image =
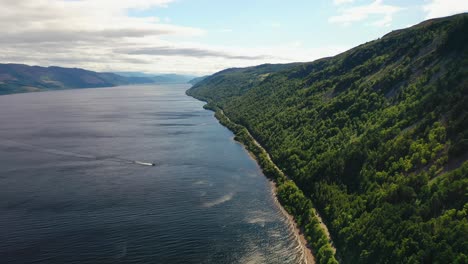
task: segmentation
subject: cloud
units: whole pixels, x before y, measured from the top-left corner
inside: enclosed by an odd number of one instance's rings
[[[262,26],[273,29],[278,29],[282,27],[282,24],[280,22],[272,20],[264,20],[260,22]]]
[[[233,32],[233,30],[229,28],[222,28],[224,29],[219,29],[218,32],[225,33],[229,33]]]
[[[81,67],[93,70],[125,70],[130,68],[137,70],[146,71],[156,63],[161,63],[157,58],[145,58],[123,54],[114,54],[113,50],[129,46],[136,47],[150,43],[163,45],[168,44],[161,38],[168,36],[188,38],[207,34],[203,29],[169,24],[169,19],[162,19],[166,22],[162,23],[158,17],[133,17],[128,15],[130,10],[143,10],[149,8],[165,8],[174,0],[121,0],[117,1],[109,0],[0,0],[0,26],[2,30],[0,62],[24,63],[38,65],[59,65],[67,67]]]
[[[5,0],[0,0],[0,26],[2,30],[0,41],[0,63],[23,63],[33,65],[49,66],[78,67],[98,71],[132,71],[169,73],[173,72],[189,74],[209,74],[226,68],[251,66],[266,63],[285,63],[295,61],[311,61],[322,57],[334,55],[349,47],[329,47],[306,49],[298,41],[277,45],[254,47],[239,47],[223,45],[209,45],[197,42],[200,37],[211,33],[204,29],[186,25],[177,25],[168,18],[160,18],[152,16],[139,17],[131,16],[132,11],[159,8],[172,8],[171,4],[178,0]],[[230,29],[220,29],[227,36],[236,34]]]
[[[381,19],[372,22],[371,25],[381,27],[387,26],[391,25],[393,19],[393,15],[403,9],[397,6],[387,5],[383,3],[383,0],[376,0],[368,5],[356,6],[340,10],[341,14],[337,16],[333,16],[329,18],[329,23],[335,23],[345,25],[345,26],[350,25],[355,22],[358,22],[368,20],[370,17],[377,16],[381,17]],[[339,0],[339,2],[343,2],[348,0]]]
[[[275,22],[271,22],[270,25],[270,27],[277,29],[282,27],[282,24],[278,22],[273,21]]]
[[[356,0],[333,0],[333,3],[336,5],[340,5],[345,4],[352,3]]]
[[[468,1],[462,0],[433,0],[427,4],[423,6],[423,9],[426,14],[426,19],[428,19],[447,16],[459,13],[468,12]]]
[[[163,6],[169,3],[169,0],[155,0],[119,1],[97,0],[47,0],[19,0],[15,1],[7,0],[3,0],[0,6],[2,34],[24,35],[41,34],[49,32],[66,34],[70,35],[75,34],[77,39],[81,36],[85,39],[89,36],[103,35],[103,37],[135,37],[153,35],[200,35],[204,33],[202,29],[159,23],[158,17],[131,17],[127,15],[128,10],[133,9],[137,9],[148,8],[152,6]]]
[[[155,47],[131,48],[126,48],[115,50],[116,53],[120,53],[132,55],[142,55],[165,56],[181,56],[201,58],[208,57],[217,57],[229,59],[251,60],[255,60],[266,59],[271,58],[271,56],[265,55],[254,55],[256,56],[240,55],[230,54],[226,52],[222,51],[217,51],[212,49],[192,48],[181,48],[162,46],[164,47]]]
[[[158,27],[150,28],[124,28],[126,27],[111,29],[67,29],[55,28],[49,29],[19,30],[15,32],[7,31],[3,33],[0,43],[36,43],[53,43],[80,42],[84,43],[91,42],[106,42],[113,39],[134,38],[143,38],[149,36],[157,36],[177,34],[181,34],[185,31],[187,36],[200,31],[169,25],[158,25]]]

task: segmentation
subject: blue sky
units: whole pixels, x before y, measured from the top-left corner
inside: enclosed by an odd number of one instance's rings
[[[240,0],[234,1],[180,0],[165,8],[155,8],[143,11],[133,11],[129,14],[136,16],[156,16],[162,19],[168,19],[175,24],[202,28],[210,33],[200,37],[199,41],[220,45],[232,45],[246,47],[272,45],[278,45],[293,42],[300,42],[304,45],[311,47],[320,47],[326,45],[356,45],[379,37],[393,29],[402,28],[423,21],[426,15],[422,8],[426,1],[384,1],[385,5],[393,5],[404,8],[394,15],[391,25],[387,26],[373,26],[368,24],[372,21],[379,19],[380,14],[370,15],[368,19],[347,25],[334,24],[327,21],[330,17],[339,15],[340,11],[348,8],[367,4],[374,1],[355,1],[355,3],[338,5],[330,1],[313,1],[299,0],[293,1],[263,0],[254,1]]]
[[[439,17],[468,11],[468,0],[308,0],[281,1],[277,0],[239,0],[235,1],[191,0],[18,0],[0,4],[0,26],[6,30],[0,42],[0,49],[7,51],[0,55],[0,61],[41,65],[59,65],[67,67],[81,67],[99,71],[138,71],[152,73],[158,72],[163,73],[172,72],[201,75],[211,73],[229,67],[249,66],[264,63],[283,63],[297,61],[310,61],[323,57],[335,55],[362,43],[376,39],[393,30],[408,27],[429,18]]]

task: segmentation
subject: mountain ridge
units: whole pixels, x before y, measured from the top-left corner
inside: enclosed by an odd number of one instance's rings
[[[167,83],[169,84],[174,83],[190,83],[191,80],[198,78],[198,77],[192,75],[174,74],[154,74],[135,72],[113,72],[116,74],[126,77],[142,77],[151,79],[153,82],[162,84]]]
[[[215,110],[222,109],[225,115],[236,124],[247,129],[268,152],[278,167],[294,180],[300,190],[279,194],[283,203],[296,209],[290,211],[309,236],[311,245],[316,243],[310,223],[304,222],[308,213],[298,208],[291,194],[303,192],[323,217],[334,239],[338,254],[343,263],[466,263],[468,247],[463,238],[468,236],[468,202],[465,193],[468,188],[468,126],[468,40],[468,13],[426,21],[407,29],[390,32],[381,38],[358,46],[336,56],[300,64],[270,66],[269,70],[259,66],[218,72],[194,85],[186,94],[208,102],[206,107]]]
[[[18,64],[11,63],[7,64],[0,64],[0,95],[6,94],[43,91],[48,90],[55,90],[85,88],[111,87],[119,85],[142,84],[163,83],[172,83],[177,82],[177,76],[173,75],[163,76],[125,76],[109,72],[96,72],[79,68],[68,68],[56,66],[43,67],[39,66],[31,66],[23,64]],[[187,82],[192,77],[186,77],[182,82]]]

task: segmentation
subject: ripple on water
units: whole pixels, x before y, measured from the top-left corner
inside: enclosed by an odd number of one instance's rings
[[[5,96],[0,96],[0,209],[0,258],[2,263],[188,263],[300,263],[301,254],[296,239],[271,196],[270,186],[256,164],[239,144],[231,139],[234,135],[215,121],[212,112],[202,109],[204,103],[184,95],[187,85],[168,86],[134,86],[99,89],[90,89]],[[117,161],[118,159],[151,161],[159,165],[152,167],[138,166]]]

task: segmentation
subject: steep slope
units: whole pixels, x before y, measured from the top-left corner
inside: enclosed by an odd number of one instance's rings
[[[106,87],[127,84],[133,84],[150,83],[155,82],[151,79],[142,77],[126,77],[111,73],[100,73],[77,68],[47,67],[31,66],[20,64],[0,64],[0,95],[4,94],[35,91],[75,88]]]
[[[188,91],[190,95],[192,91],[196,91],[197,98],[215,101],[219,104],[223,101],[233,99],[230,97],[236,97],[242,95],[251,88],[256,86],[263,82],[266,78],[272,74],[292,67],[299,64],[297,62],[292,64],[264,64],[256,67],[240,68],[232,68],[221,71],[209,77],[205,78],[196,84],[193,88]]]
[[[232,121],[244,127],[264,146],[280,169],[290,176],[323,216],[331,233],[339,255],[343,263],[467,263],[468,209],[468,13],[445,18],[430,20],[410,28],[392,32],[379,39],[362,45],[337,56],[308,63],[289,65],[269,65],[266,71],[263,66],[222,71],[203,80],[189,90],[188,94],[208,102],[208,107],[222,110]],[[295,213],[296,219],[303,219],[299,213]]]

